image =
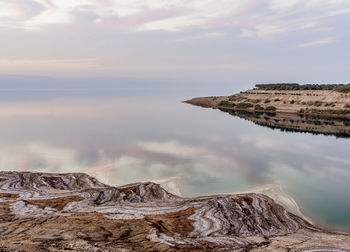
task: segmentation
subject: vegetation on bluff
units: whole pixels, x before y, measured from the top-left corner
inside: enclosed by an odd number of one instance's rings
[[[340,92],[350,92],[350,83],[348,84],[307,84],[301,85],[297,83],[270,83],[268,84],[259,84],[255,85],[255,89],[268,90],[334,90]]]
[[[254,105],[250,103],[244,102],[237,104],[236,108],[241,109],[245,109],[254,107]]]
[[[237,105],[235,103],[227,101],[221,101],[219,104],[219,106],[224,107],[234,107]]]

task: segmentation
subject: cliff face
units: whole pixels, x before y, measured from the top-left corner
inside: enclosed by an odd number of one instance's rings
[[[188,198],[184,198],[171,194],[155,183],[139,183],[118,187],[112,187],[101,183],[85,174],[56,174],[17,172],[0,172],[0,247],[2,251],[16,251],[20,250],[31,251],[60,251],[64,250],[89,251],[211,251],[350,251],[350,236],[346,234],[329,233],[314,226],[302,218],[294,215],[265,195],[255,193]]]

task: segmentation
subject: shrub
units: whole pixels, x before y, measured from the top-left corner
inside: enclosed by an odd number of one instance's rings
[[[326,103],[325,106],[328,107],[328,106],[335,107],[335,103],[333,102],[329,103]]]
[[[275,111],[271,111],[273,112],[265,112],[266,115],[270,117],[275,117],[276,115]]]
[[[281,99],[277,98],[273,100],[276,102],[281,101],[279,100]]]
[[[270,101],[271,100],[267,99],[263,102],[266,103],[270,103]]]
[[[269,106],[265,108],[265,110],[270,111],[276,111],[277,110],[276,107],[272,106]]]
[[[289,104],[294,104],[296,102],[293,100],[289,102],[291,103]]]
[[[227,101],[221,101],[219,104],[219,106],[226,107],[235,107],[236,105],[237,104]]]
[[[243,109],[254,107],[254,105],[250,103],[246,103],[242,102],[242,103],[237,104],[236,108]]]
[[[258,103],[262,101],[259,99],[253,99],[249,101],[253,103]]]
[[[263,108],[262,106],[258,104],[256,105],[255,106],[255,110],[264,110],[264,106]]]
[[[345,104],[344,107],[345,108],[350,108],[350,105],[349,104]]]
[[[342,85],[335,88],[335,90],[339,92],[346,92],[344,93],[349,92],[350,92],[350,85]]]
[[[313,105],[318,107],[322,105],[322,101],[316,101],[313,103],[315,104]]]

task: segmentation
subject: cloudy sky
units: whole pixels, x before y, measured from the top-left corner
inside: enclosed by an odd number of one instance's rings
[[[91,76],[159,78],[180,78],[228,80],[256,82],[277,81],[322,82],[338,82],[349,83],[350,29],[350,0],[344,0],[102,0],[0,0],[0,74],[53,76],[66,77],[87,77]]]

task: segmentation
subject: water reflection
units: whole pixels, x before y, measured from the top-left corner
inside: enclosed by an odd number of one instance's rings
[[[114,90],[96,95],[76,92],[72,95],[53,96],[30,99],[30,94],[21,93],[20,97],[26,96],[26,99],[10,99],[0,102],[0,166],[1,170],[24,170],[54,172],[85,172],[97,177],[104,182],[117,185],[140,181],[177,177],[182,185],[181,190],[184,195],[195,195],[239,191],[260,185],[278,182],[282,184],[287,192],[296,198],[305,214],[330,226],[341,225],[345,228],[350,228],[350,203],[349,196],[350,164],[348,139],[297,133],[290,134],[255,125],[251,121],[243,120],[218,111],[192,106],[179,102],[197,94],[190,94],[186,91],[155,93],[137,91],[134,97],[128,90],[128,96],[123,96],[123,90]]]
[[[346,138],[350,138],[350,118],[333,117],[317,116],[308,116],[292,114],[278,113],[241,111],[236,110],[224,109],[220,109],[221,111],[226,112],[230,114],[253,122],[258,125],[267,127],[273,129],[278,129],[285,132],[295,132],[310,133],[314,135],[332,135],[337,137]]]

